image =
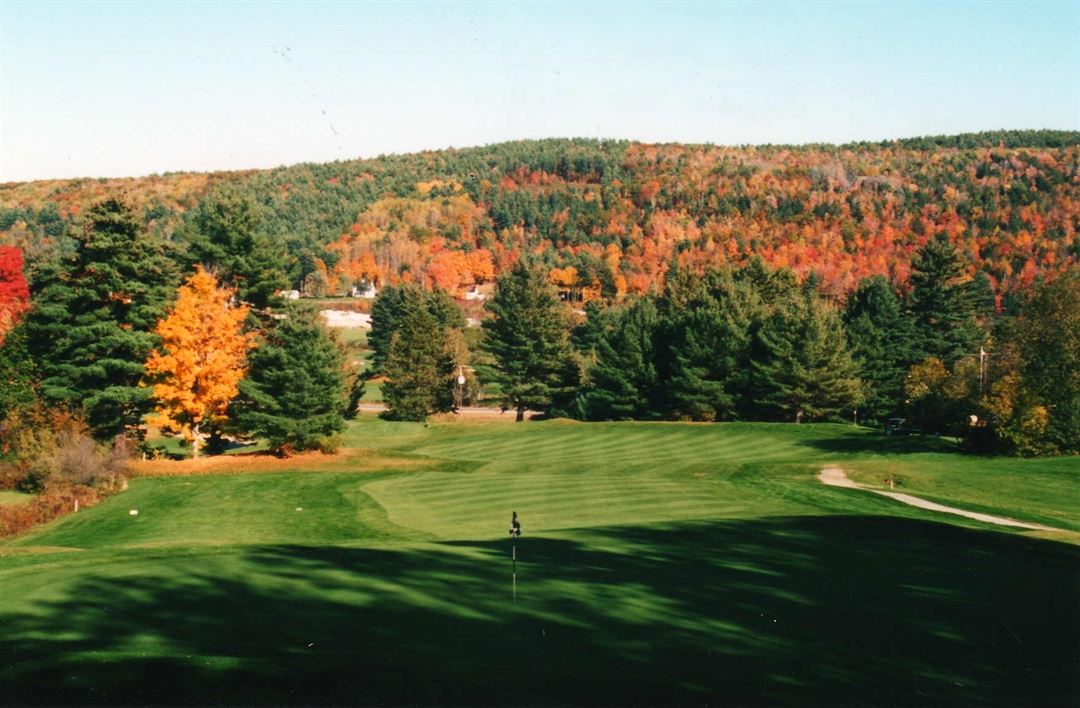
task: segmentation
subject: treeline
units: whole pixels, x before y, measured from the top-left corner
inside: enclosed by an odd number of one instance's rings
[[[828,294],[843,298],[866,276],[883,275],[904,289],[915,252],[930,239],[943,234],[958,248],[966,275],[984,274],[1002,308],[1041,275],[1062,272],[1080,260],[1077,191],[1080,133],[1064,131],[1000,131],[847,145],[731,147],[580,140],[543,140],[238,173],[165,175],[133,180],[86,180],[0,185],[0,245],[19,246],[32,266],[70,253],[91,204],[124,191],[142,227],[184,252],[221,201],[245,200],[252,205],[252,232],[278,256],[277,270],[286,285],[312,295],[341,294],[360,284],[393,285],[407,283],[457,292],[506,272],[523,254],[565,274],[572,267],[576,286],[599,287],[606,298],[663,291],[670,262],[697,269],[762,257],[770,266],[790,268],[800,280],[814,275]]]
[[[183,251],[145,227],[129,203],[109,198],[90,208],[68,254],[37,264],[28,283],[16,249],[0,249],[0,481],[0,486],[48,493],[59,499],[95,499],[120,485],[124,460],[132,455],[158,453],[145,439],[148,427],[181,435],[193,453],[222,451],[239,441],[260,440],[280,454],[312,449],[331,450],[363,391],[363,383],[340,343],[311,308],[287,304],[274,293],[281,284],[276,255],[254,230],[251,203],[242,198],[202,209]]]
[[[528,410],[592,420],[786,421],[795,422],[842,420],[880,425],[900,417],[893,431],[947,434],[961,437],[972,450],[1033,454],[1080,453],[1080,271],[1076,270],[1037,284],[1013,313],[998,314],[985,282],[966,278],[956,249],[942,237],[921,248],[913,265],[910,292],[905,293],[881,276],[866,278],[843,303],[824,295],[813,280],[800,283],[790,270],[770,268],[762,260],[697,272],[673,266],[664,295],[648,294],[611,305],[590,303],[585,320],[574,325],[541,267],[521,261],[500,278],[479,337],[463,348],[461,317],[450,313],[445,295],[408,287],[385,289],[376,302],[371,342],[389,380],[385,387],[390,417],[421,420],[429,414],[452,409],[462,370],[475,369],[482,383],[494,384],[504,408],[516,410],[520,421]]]

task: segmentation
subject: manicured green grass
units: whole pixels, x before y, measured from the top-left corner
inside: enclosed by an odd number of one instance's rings
[[[891,472],[908,492],[1079,530],[1080,460],[1026,461],[968,458],[933,440],[891,440],[851,426],[514,423],[403,424],[363,416],[345,435],[346,444],[412,462],[410,469],[352,473],[338,463],[294,472],[134,479],[126,493],[0,546],[0,681],[7,699],[18,702],[132,703],[741,704],[1063,704],[1079,695],[1080,555],[1076,534],[1030,534],[922,511],[860,490],[825,487],[815,478],[822,465],[836,463],[867,484]],[[505,537],[511,509],[520,512],[525,534],[517,543],[517,602],[511,600],[511,543]]]
[[[334,329],[340,341],[351,348],[363,348],[367,346],[367,336],[370,329],[358,327],[346,327]]]
[[[369,380],[365,382],[364,394],[361,399],[362,402],[382,402],[382,381]]]

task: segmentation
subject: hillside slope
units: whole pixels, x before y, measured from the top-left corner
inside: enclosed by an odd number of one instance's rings
[[[20,245],[32,263],[63,247],[65,229],[78,226],[84,207],[109,194],[122,192],[140,209],[148,228],[183,243],[186,225],[199,202],[222,191],[239,191],[263,206],[261,229],[288,247],[293,285],[320,293],[343,292],[359,281],[419,281],[457,291],[490,279],[524,253],[538,254],[554,269],[553,278],[568,285],[596,286],[607,295],[661,288],[671,260],[693,265],[742,260],[757,253],[773,264],[789,266],[804,278],[814,272],[828,291],[841,295],[865,275],[884,274],[904,284],[913,252],[936,233],[947,233],[968,258],[970,274],[984,273],[999,296],[1017,291],[1043,272],[1056,272],[1080,261],[1080,204],[1080,132],[1015,131],[844,145],[730,147],[556,139],[232,173],[156,175],[142,178],[61,180],[0,185],[0,245]]]

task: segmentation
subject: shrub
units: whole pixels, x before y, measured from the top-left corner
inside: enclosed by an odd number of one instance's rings
[[[76,500],[81,508],[92,506],[104,497],[96,489],[82,485],[74,485],[69,487],[51,489],[28,502],[15,505],[0,505],[0,537],[23,533],[38,523],[44,523],[64,514],[74,511]]]
[[[122,437],[118,437],[111,447],[99,444],[91,438],[89,429],[82,420],[63,410],[45,408],[39,404],[11,411],[0,426],[0,439],[10,460],[0,475],[1,482],[31,493],[38,493],[50,488],[77,485],[106,488],[116,486],[120,481],[123,465],[132,455],[132,446]]]

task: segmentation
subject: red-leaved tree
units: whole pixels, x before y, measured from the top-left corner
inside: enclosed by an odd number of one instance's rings
[[[10,246],[0,246],[0,344],[2,344],[6,334],[18,321],[21,316],[29,307],[29,288],[23,272],[23,259],[22,252],[19,248]]]

